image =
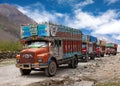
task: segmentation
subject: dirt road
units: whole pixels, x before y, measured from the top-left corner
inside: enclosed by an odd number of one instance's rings
[[[64,65],[59,68],[58,69],[56,76],[49,78],[45,76],[44,72],[40,72],[32,71],[33,72],[29,75],[25,76],[21,76],[18,68],[16,68],[14,64],[7,66],[0,67],[0,86],[33,86],[66,86],[92,86],[96,84],[96,83],[103,82],[108,82],[115,81],[119,82],[120,80],[120,55],[116,55],[118,56],[111,56],[109,57],[107,56],[103,58],[97,58],[93,61],[90,61],[86,63],[79,63],[78,67],[75,69],[71,69]]]

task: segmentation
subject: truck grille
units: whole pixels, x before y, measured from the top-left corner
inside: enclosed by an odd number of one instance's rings
[[[31,52],[26,52],[28,53],[22,53],[20,54],[21,60],[20,58],[20,63],[34,63],[35,61],[34,56],[35,58],[35,53]]]

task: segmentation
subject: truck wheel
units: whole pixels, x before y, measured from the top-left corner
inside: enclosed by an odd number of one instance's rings
[[[55,75],[57,70],[57,66],[56,62],[52,60],[48,66],[49,67],[45,69],[45,74],[50,77]]]
[[[101,54],[101,57],[104,57],[104,54]]]
[[[95,58],[95,56],[90,57],[91,60],[94,60]]]
[[[70,68],[77,68],[78,64],[78,58],[74,57],[71,61],[71,63],[69,65]]]
[[[86,56],[84,60],[86,62],[90,61],[89,60],[89,56]]]
[[[30,69],[20,69],[21,76],[22,75],[29,75],[31,71]]]
[[[89,55],[87,53],[85,57],[83,60],[84,62],[88,62],[89,60]]]

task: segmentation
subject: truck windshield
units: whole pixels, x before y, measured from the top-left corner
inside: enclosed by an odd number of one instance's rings
[[[27,48],[38,48],[43,47],[47,47],[49,45],[45,42],[33,42],[27,46],[29,47]]]
[[[82,48],[86,48],[86,44],[82,44]]]

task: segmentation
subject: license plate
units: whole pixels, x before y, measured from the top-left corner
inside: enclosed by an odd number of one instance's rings
[[[31,69],[31,65],[29,64],[23,64],[22,69]]]

